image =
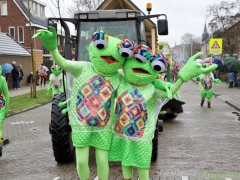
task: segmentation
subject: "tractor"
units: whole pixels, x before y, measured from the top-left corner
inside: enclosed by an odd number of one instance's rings
[[[48,18],[48,25],[57,28],[57,24],[60,24],[63,28],[65,32],[65,36],[64,55],[65,59],[72,60],[72,46],[75,46],[75,61],[89,61],[88,46],[90,45],[93,32],[97,30],[104,30],[108,35],[116,37],[122,40],[126,38],[133,40],[137,44],[143,43],[150,46],[148,41],[147,41],[144,24],[144,20],[154,18],[164,17],[157,20],[157,27],[158,35],[168,35],[168,26],[167,17],[165,14],[145,15],[139,11],[124,9],[115,9],[113,10],[97,10],[78,13],[74,15],[74,18]],[[51,135],[53,152],[56,162],[63,163],[71,162],[75,156],[75,150],[72,144],[71,135],[71,128],[69,124],[69,118],[68,114],[62,114],[62,110],[66,108],[68,104],[60,108],[58,106],[59,103],[64,101],[68,98],[71,97],[72,87],[74,79],[70,74],[64,72],[66,76],[66,88],[64,92],[54,96],[52,104],[51,117],[51,121],[49,125],[49,130]],[[153,139],[152,161],[157,160],[158,138],[158,132],[162,130],[162,122],[156,121],[155,137]],[[75,26],[76,36],[71,36],[68,24],[65,22],[70,22]],[[155,41],[156,36],[154,32],[154,36],[151,41]],[[152,47],[153,50],[156,47]]]

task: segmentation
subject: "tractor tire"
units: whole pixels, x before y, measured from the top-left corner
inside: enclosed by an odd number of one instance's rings
[[[153,162],[157,160],[158,154],[158,134],[159,130],[160,129],[156,128],[154,134],[154,138],[152,140],[152,151],[151,162]]]
[[[163,132],[163,120],[159,120],[158,118],[157,123],[157,127],[159,131],[159,132]]]
[[[71,128],[69,125],[68,113],[64,114],[62,114],[62,110],[68,106],[66,105],[62,106],[64,107],[59,108],[58,105],[61,101],[62,102],[66,100],[66,94],[65,92],[63,93],[57,94],[54,96],[52,104],[51,117],[50,131],[52,143],[53,152],[55,159],[58,163],[67,163],[72,162],[75,156],[75,149],[72,142],[71,135]]]

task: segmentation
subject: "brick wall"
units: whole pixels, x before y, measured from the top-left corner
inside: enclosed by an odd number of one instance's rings
[[[32,32],[30,35],[30,31],[29,26],[27,26],[25,25],[29,23],[27,18],[17,6],[13,0],[0,0],[0,2],[3,1],[7,1],[8,15],[6,16],[1,16],[0,14],[0,26],[1,32],[10,34],[9,33],[9,26],[11,26],[15,27],[15,38],[17,42],[18,40],[18,26],[23,26],[24,30],[24,43],[21,43],[23,46],[29,49],[31,46],[30,39],[31,41],[31,36],[33,36],[39,28],[35,27],[32,27]],[[41,50],[42,48],[42,44],[39,39],[40,38],[36,38],[32,40],[33,46],[33,48]]]

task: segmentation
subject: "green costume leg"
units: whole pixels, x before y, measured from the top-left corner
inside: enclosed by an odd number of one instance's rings
[[[122,169],[124,180],[131,180],[133,176],[133,167],[131,166],[122,166]]]
[[[101,180],[108,180],[109,172],[108,154],[108,151],[95,148],[96,158],[97,167],[97,171],[98,179]]]
[[[138,170],[139,180],[149,180],[149,169],[142,169],[138,168]]]
[[[79,177],[82,180],[88,180],[90,176],[88,163],[89,159],[89,153],[90,147],[86,147],[82,148],[76,148],[76,156],[77,170]]]

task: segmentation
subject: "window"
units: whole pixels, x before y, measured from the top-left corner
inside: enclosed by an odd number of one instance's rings
[[[13,27],[9,27],[9,33],[15,40],[15,28]]]
[[[24,30],[23,26],[19,26],[18,29],[18,39],[19,43],[23,43],[24,41]]]
[[[1,15],[7,15],[7,1],[3,1],[0,3],[1,9]]]

